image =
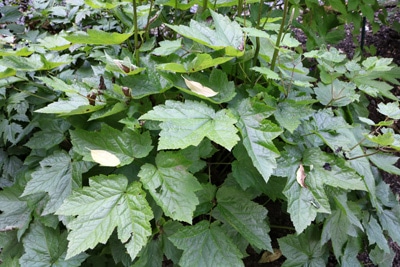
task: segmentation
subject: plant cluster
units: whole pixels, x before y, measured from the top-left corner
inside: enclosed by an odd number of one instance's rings
[[[400,207],[398,199],[381,179],[380,170],[400,175],[400,170],[393,165],[399,159],[394,153],[400,151],[400,134],[395,124],[400,118],[398,99],[391,91],[394,85],[399,85],[400,69],[387,58],[357,56],[351,60],[329,44],[341,30],[336,23],[338,18],[343,23],[361,21],[360,9],[367,18],[378,5],[375,0],[340,1],[285,0],[282,9],[275,9],[275,2],[230,0],[200,1],[157,0],[153,1],[109,1],[87,0],[48,1],[32,0],[30,7],[2,6],[0,22],[0,188],[0,260],[6,266],[158,266],[167,260],[179,266],[243,266],[250,247],[257,252],[267,251],[285,256],[284,266],[325,266],[331,254],[342,266],[361,266],[356,255],[366,250],[371,260],[379,266],[391,266],[394,256],[388,241],[400,242]],[[270,238],[268,202],[275,202],[291,219],[291,233],[276,240]],[[293,23],[307,29],[307,52],[292,35],[290,27]],[[382,121],[369,120],[368,105],[371,98],[385,100],[377,105]],[[298,13],[305,19],[294,22]]]

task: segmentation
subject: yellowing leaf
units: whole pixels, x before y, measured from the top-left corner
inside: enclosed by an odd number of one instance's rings
[[[265,251],[262,255],[258,263],[267,263],[272,262],[277,260],[282,256],[282,252],[278,249],[274,248],[272,253],[268,251]]]
[[[302,186],[300,187],[306,187],[305,182],[306,175],[304,169],[303,165],[301,164],[300,164],[298,169],[296,173],[296,178],[297,182]]]
[[[183,77],[183,78],[185,81],[186,86],[192,91],[200,95],[208,97],[212,97],[218,94],[218,92],[213,91],[211,88],[204,86],[198,82],[192,81],[189,80]]]
[[[121,162],[118,157],[117,157],[113,154],[105,150],[90,150],[92,159],[96,162],[103,166],[112,167],[118,166]]]

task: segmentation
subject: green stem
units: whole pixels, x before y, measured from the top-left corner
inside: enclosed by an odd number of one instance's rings
[[[296,228],[287,226],[275,225],[269,225],[271,229],[272,228],[279,229],[283,229],[288,230],[295,231],[295,229]]]
[[[149,14],[147,20],[145,32],[146,38],[146,40],[150,39],[150,35],[149,35],[151,20],[150,22],[151,18],[151,14],[154,2],[153,0],[150,0],[150,5]]]
[[[139,39],[138,22],[137,9],[136,0],[132,0],[133,5],[133,9],[134,21],[133,20],[134,26],[134,46],[135,50],[134,51],[136,62],[136,66],[140,67],[139,66]]]
[[[276,42],[275,47],[275,48],[271,64],[271,70],[274,71],[276,62],[278,56],[280,43],[281,41],[282,35],[284,31],[284,27],[288,10],[288,6],[289,6],[288,0],[285,0],[284,5],[283,15],[282,20]]]
[[[240,17],[243,11],[243,0],[238,0],[237,12],[237,16]]]

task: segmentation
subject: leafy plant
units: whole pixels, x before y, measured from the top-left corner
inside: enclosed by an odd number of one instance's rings
[[[0,259],[5,266],[86,266],[104,264],[108,266],[161,266],[166,259],[180,266],[243,266],[250,247],[255,251],[280,251],[286,258],[284,266],[324,265],[332,254],[341,265],[359,266],[358,253],[366,251],[375,264],[390,266],[394,256],[388,240],[400,243],[400,205],[388,185],[383,182],[379,170],[400,175],[400,170],[394,166],[398,159],[394,153],[400,150],[400,136],[395,124],[400,117],[398,99],[391,91],[393,83],[398,85],[399,69],[388,59],[374,57],[348,59],[333,47],[300,52],[298,41],[285,32],[290,9],[288,0],[280,11],[258,2],[248,1],[249,9],[235,1],[197,2],[159,1],[141,2],[85,0],[61,3],[34,1],[26,16],[25,29],[16,33],[12,28],[24,27],[18,20],[22,14],[14,8],[4,10],[0,57],[0,158],[1,182],[0,201]],[[382,121],[373,121],[369,118],[368,97],[386,100],[378,106]],[[276,240],[269,236],[282,226],[290,231]],[[285,225],[273,225],[268,221],[279,213]],[[299,1],[290,1],[299,8],[303,8]],[[330,1],[333,6],[342,7],[338,1]]]

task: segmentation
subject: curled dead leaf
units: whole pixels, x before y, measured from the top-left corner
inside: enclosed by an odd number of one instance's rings
[[[136,66],[132,64],[130,64],[130,66],[125,65],[125,63],[123,61],[119,60],[113,60],[115,65],[119,67],[123,72],[128,73],[138,68],[136,67],[138,66]]]
[[[277,260],[282,256],[282,252],[278,249],[274,248],[272,253],[268,251],[265,251],[262,255],[258,263],[267,263],[272,262]]]
[[[308,187],[305,184],[305,180],[306,176],[303,165],[301,164],[300,164],[298,169],[296,173],[296,179],[298,183],[299,183],[301,187]]]
[[[201,83],[193,81],[191,81],[183,77],[183,78],[185,81],[186,86],[192,91],[200,95],[208,97],[212,97],[218,94],[218,92],[216,92],[210,88],[202,85]]]

